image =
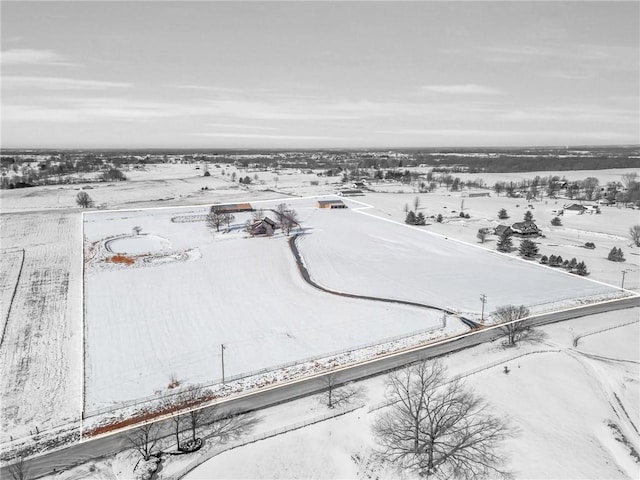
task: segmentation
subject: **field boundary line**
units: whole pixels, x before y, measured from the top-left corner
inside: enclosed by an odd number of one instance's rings
[[[573,347],[577,347],[579,340],[585,337],[593,335],[629,325],[640,322],[640,319],[637,319],[621,324],[599,329],[593,330],[577,335],[573,339]]]
[[[4,341],[5,337],[6,330],[10,319],[11,312],[15,297],[16,296],[21,277],[25,259],[26,253],[24,248],[20,250],[22,253],[22,257],[19,269],[17,278],[15,284],[13,293],[10,300],[6,318],[2,331],[2,334],[0,338],[0,349]]]
[[[454,376],[446,382],[447,384],[492,368],[501,364],[505,363],[530,355],[544,353],[558,353],[562,351],[558,348],[554,348],[552,349],[541,349],[523,353],[503,359],[492,362],[460,374]],[[401,400],[396,400],[394,401],[384,401],[377,404],[373,405],[368,408],[368,413],[387,407],[399,402]]]

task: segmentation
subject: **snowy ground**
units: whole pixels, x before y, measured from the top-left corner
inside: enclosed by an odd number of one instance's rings
[[[618,359],[620,346],[626,345],[629,362],[595,360],[581,353],[592,353],[591,345],[580,345],[578,351],[569,350],[571,334],[588,330],[588,325],[617,324],[638,318],[639,310],[634,309],[573,320],[542,328],[551,344],[526,345],[506,351],[497,344],[484,345],[448,356],[444,361],[451,374],[464,373],[471,364],[475,367],[537,349],[554,348],[554,343],[559,344],[560,352],[537,353],[509,361],[467,377],[466,383],[487,399],[496,414],[508,416],[521,433],[505,443],[511,458],[510,467],[518,478],[609,478],[639,478],[640,466],[623,443],[615,439],[616,435],[609,424],[617,425],[628,434],[627,440],[638,450],[639,438],[627,418],[619,418],[611,406],[615,392],[634,421],[640,417],[638,391],[640,322],[592,336],[599,353]],[[222,478],[364,478],[368,475],[397,476],[390,472],[383,473],[367,461],[374,445],[369,427],[379,411],[369,412],[367,407],[383,397],[382,377],[363,382],[368,395],[367,406],[347,415],[223,453],[199,467],[186,477],[191,480]],[[306,409],[304,401],[286,405],[289,412]],[[505,363],[511,370],[507,376],[502,371]],[[263,412],[264,418],[271,418],[270,412]]]
[[[591,316],[541,327],[546,336],[541,343],[522,344],[514,349],[505,349],[498,341],[446,356],[442,360],[452,376],[474,372],[463,380],[487,400],[495,414],[507,416],[520,433],[505,443],[505,452],[510,458],[508,468],[515,473],[515,478],[540,479],[608,479],[639,478],[640,465],[630,453],[629,444],[638,451],[640,442],[629,420],[640,418],[640,321],[638,308]],[[224,452],[203,463],[210,454],[205,450],[189,456],[164,458],[161,478],[176,478],[174,474],[191,466],[200,465],[185,477],[190,480],[298,478],[315,479],[413,478],[388,470],[383,470],[370,458],[375,442],[370,432],[371,425],[380,410],[375,408],[385,399],[384,374],[356,384],[363,392],[364,406],[351,413]],[[275,406],[259,412],[260,422],[249,437],[266,433],[316,418],[329,412],[322,394]],[[131,451],[125,451],[115,457],[89,463],[48,478],[62,480],[88,478],[113,479],[132,478],[130,472],[137,459]],[[574,336],[629,323],[635,323],[585,337],[576,349],[571,348]],[[591,358],[590,353],[627,360],[623,362]],[[507,376],[502,372],[505,364],[511,370]]]
[[[19,251],[25,248],[25,261],[0,350],[0,369],[2,373],[2,443],[26,435],[38,427],[39,431],[72,421],[80,415],[82,400],[82,305],[82,251],[80,210],[74,204],[80,185],[9,190],[0,192],[2,212],[0,238],[1,249],[0,296],[4,323],[7,305],[16,285]],[[325,178],[310,174],[293,173],[289,175],[258,172],[259,180],[247,188],[230,182],[230,173],[254,176],[254,172],[225,167],[226,175],[221,175],[221,169],[211,169],[212,177],[205,177],[191,165],[152,165],[145,171],[127,172],[131,180],[123,183],[91,184],[87,191],[97,204],[112,208],[143,208],[157,206],[205,204],[246,200],[252,201],[334,193],[340,185],[339,178]],[[546,238],[538,239],[542,252],[585,261],[591,274],[588,278],[616,286],[620,286],[622,269],[626,271],[625,288],[640,291],[640,250],[630,245],[627,233],[629,226],[638,223],[638,211],[614,207],[602,207],[602,215],[565,216],[562,227],[550,227],[551,212],[569,200],[546,200],[534,203],[534,218],[544,230]],[[502,197],[466,198],[441,189],[429,194],[419,194],[422,210],[428,217],[440,213],[446,217],[443,224],[432,223],[422,229],[495,251],[495,237],[481,246],[475,236],[478,228],[498,224],[497,211],[506,207],[513,221],[521,220],[527,201]],[[365,212],[402,223],[406,204],[411,205],[417,195],[411,187],[396,185],[389,190],[402,193],[369,193],[358,199],[376,207]],[[590,172],[534,172],[508,176],[517,179],[557,174],[574,180],[594,175],[602,183],[620,180],[622,174],[636,169]],[[609,262],[605,257],[613,246],[622,248],[627,259],[624,263]],[[488,184],[508,178],[503,174],[481,175]],[[457,213],[461,207],[472,216],[469,220],[460,219]],[[596,250],[588,250],[581,247],[587,240],[596,243]],[[580,340],[586,344],[598,337],[592,336]],[[473,300],[478,295],[474,292],[463,296]]]
[[[88,251],[85,267],[85,411],[89,413],[122,402],[169,392],[173,379],[183,384],[210,384],[222,378],[221,344],[225,346],[225,376],[229,377],[374,343],[439,326],[442,315],[439,311],[332,296],[304,284],[284,236],[251,238],[241,230],[251,214],[238,214],[230,228],[213,234],[204,221],[175,221],[201,218],[206,208],[188,207],[87,213],[84,217],[84,238]],[[286,201],[298,213],[305,232],[299,239],[299,249],[314,280],[328,288],[342,292],[418,302],[463,313],[479,320],[481,307],[480,294],[487,294],[486,315],[500,305],[524,304],[534,312],[618,296],[619,289],[452,240],[365,213],[370,208],[347,199],[350,208],[338,210],[318,209],[314,197]],[[115,265],[107,261],[112,253],[127,254],[138,260],[132,265]],[[453,318],[448,321],[448,332],[463,331],[464,326]],[[277,202],[254,202],[254,208],[273,209]],[[132,232],[138,226],[142,234]]]

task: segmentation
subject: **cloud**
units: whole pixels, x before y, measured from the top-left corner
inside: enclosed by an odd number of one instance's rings
[[[65,99],[64,104],[60,105],[38,105],[16,104],[3,105],[3,121],[10,122],[45,122],[68,123],[93,122],[103,120],[128,121],[140,121],[173,116],[175,112],[172,105],[155,102],[147,102],[124,98],[87,98]]]
[[[42,65],[65,66],[73,66],[74,64],[67,61],[65,57],[51,50],[25,49],[10,49],[2,52],[0,59],[3,66],[16,65]]]
[[[133,86],[133,84],[124,82],[116,82],[93,80],[85,80],[69,78],[55,77],[31,76],[7,76],[3,78],[3,88],[31,88],[51,90],[68,90],[91,89],[124,88],[128,88]]]
[[[290,140],[337,140],[342,138],[337,137],[325,136],[297,135],[262,134],[251,134],[228,132],[216,132],[214,133],[192,133],[191,136],[222,138],[242,138],[259,139]]]
[[[205,126],[209,127],[220,128],[247,129],[250,130],[275,130],[275,128],[273,127],[262,126],[242,124],[224,123],[209,123]]]
[[[479,94],[484,95],[494,95],[502,93],[497,88],[490,87],[474,84],[455,84],[453,85],[426,85],[421,87],[421,90],[437,93],[440,93],[456,95],[475,95]]]

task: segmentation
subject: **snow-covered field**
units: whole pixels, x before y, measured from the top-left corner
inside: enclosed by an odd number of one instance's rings
[[[8,307],[7,301],[16,291],[0,353],[0,368],[2,372],[2,442],[30,435],[37,428],[41,431],[77,420],[82,409],[82,247],[80,210],[74,204],[80,185],[43,187],[2,191],[0,296],[4,323]],[[516,259],[514,253],[506,257],[495,253],[495,236],[483,245],[474,237],[479,227],[498,225],[497,210],[505,207],[511,216],[508,222],[521,220],[527,201],[503,197],[469,198],[440,189],[430,194],[416,194],[409,186],[390,186],[392,193],[370,193],[357,198],[374,207],[355,214],[352,208],[349,213],[358,226],[373,232],[406,236],[424,254],[420,245],[425,240],[456,253],[455,239],[489,250],[487,257],[505,259],[501,265],[523,265],[527,272],[548,270]],[[312,174],[293,173],[289,175],[258,172],[259,180],[249,187],[240,187],[214,169],[211,177],[205,177],[191,165],[150,165],[147,171],[127,171],[130,181],[110,184],[92,184],[88,192],[97,204],[115,209],[189,205],[288,198],[292,204],[297,196],[332,194],[340,185],[338,178],[319,178]],[[640,251],[629,243],[628,227],[638,222],[637,210],[603,206],[601,215],[564,216],[562,227],[550,227],[552,212],[568,200],[546,200],[534,203],[534,218],[545,233],[545,238],[537,239],[541,252],[585,261],[591,274],[588,278],[619,287],[623,269],[626,273],[625,288],[640,291]],[[247,253],[258,254],[260,265],[266,265],[256,273],[268,288],[279,287],[286,281],[299,291],[292,303],[308,299],[315,305],[320,303],[321,293],[302,283],[283,238],[249,239],[236,238],[226,243],[254,243],[262,249],[268,241],[268,261],[251,247]],[[131,269],[127,272],[157,281],[150,272],[167,269],[171,271],[215,259],[213,243],[222,244],[222,239],[199,233],[193,241],[204,240],[203,247],[188,260],[168,258],[163,265]],[[318,268],[318,261],[324,254],[325,242],[310,249],[314,237],[310,234],[300,240],[300,249],[316,281],[323,282],[338,278],[341,264]],[[363,318],[373,309],[382,317],[388,307],[401,312],[405,321],[399,331],[408,331],[415,320],[410,308],[380,304],[365,307],[361,302],[333,297],[329,303],[342,302]],[[446,219],[442,224],[433,222],[417,231],[402,224],[405,204],[411,205],[417,195],[421,200],[420,210],[428,216],[442,213]],[[626,169],[590,172],[540,172],[516,175],[520,178],[557,174],[579,179],[595,175],[602,183],[619,180]],[[200,353],[209,354],[206,376],[214,380],[218,378],[219,342],[216,334],[202,339],[217,346]],[[155,260],[164,256],[163,248],[189,250],[167,234],[150,240]],[[159,389],[165,390],[173,373],[184,382],[192,380],[167,364],[154,373]],[[478,313],[480,305],[476,289],[462,292],[455,300],[471,313]],[[225,368],[236,369],[232,341],[239,344],[252,336],[246,331],[230,339],[230,349],[225,351]],[[163,342],[153,335],[160,327],[135,332],[139,325],[125,325],[118,319],[119,327],[126,332],[139,333],[148,343]],[[633,354],[638,334],[616,338],[621,352]],[[240,279],[206,271],[207,278],[216,279],[223,290],[227,282],[246,288]],[[244,296],[239,309],[259,317],[259,310],[251,310],[250,305],[256,305],[256,292]],[[610,262],[605,258],[613,246],[622,248],[628,261],[621,263]],[[220,307],[229,311],[230,307],[212,306],[214,291],[198,286],[211,310],[214,319]],[[353,272],[354,287],[368,268],[375,270],[375,262],[365,260]],[[323,235],[321,217],[314,214],[308,218],[315,226],[316,239]],[[211,335],[216,325],[201,318],[193,322]],[[363,252],[390,242],[379,238],[362,244]],[[599,284],[554,272],[554,278],[578,280],[580,287]],[[138,243],[129,244],[112,244],[115,250],[123,249],[135,254]],[[286,343],[284,331],[273,328],[266,335]],[[582,338],[579,345],[589,345],[601,335],[615,335],[611,332]],[[426,290],[416,283],[410,296],[415,299],[425,294]],[[25,248],[24,266],[15,290],[21,252]],[[286,319],[288,330],[302,328],[300,321]],[[119,270],[104,269],[93,277],[117,275]],[[395,296],[401,292],[386,277],[384,283]],[[239,267],[255,266],[255,260],[237,259]],[[253,176],[253,172],[226,167],[227,172]],[[120,347],[118,343],[106,343],[102,354]],[[393,224],[366,219],[372,215],[397,222]],[[132,349],[132,340],[120,331],[123,344]],[[102,294],[109,295],[120,287],[111,283]],[[457,216],[461,207],[472,216],[467,220]],[[596,244],[595,251],[581,248],[588,240]],[[482,289],[490,302],[499,301],[500,291],[495,297]],[[306,318],[310,313],[303,302],[299,316]],[[120,232],[129,236],[136,221]],[[118,368],[125,366],[134,358],[119,360]],[[494,276],[492,265],[483,280]],[[279,280],[265,274],[270,267]],[[142,234],[152,234],[152,229],[143,226]],[[467,254],[472,247],[458,244]],[[463,363],[478,361],[461,356]],[[426,231],[446,237],[438,240]],[[354,234],[353,239],[362,240],[363,234]],[[180,365],[180,355],[170,357]],[[203,374],[189,369],[189,376]],[[352,237],[343,237],[349,245]],[[106,335],[116,335],[107,328]]]
[[[223,377],[221,348],[224,344],[226,378],[291,362],[358,347],[439,326],[442,315],[439,311],[338,297],[311,288],[301,279],[285,236],[253,239],[241,230],[251,214],[238,214],[230,228],[213,234],[204,221],[182,222],[173,220],[202,217],[206,208],[187,207],[87,213],[84,217],[84,238],[89,251],[85,267],[85,408],[87,412],[151,395],[170,393],[169,383],[176,380],[183,384],[209,384]],[[313,279],[323,286],[341,292],[418,302],[463,313],[479,320],[481,310],[480,293],[488,295],[487,314],[502,304],[524,304],[536,312],[571,304],[618,297],[618,289],[399,224],[366,214],[367,206],[347,200],[350,209],[318,209],[314,197],[286,201],[298,213],[305,232],[299,239],[299,249]],[[111,253],[127,254],[139,261],[132,265],[109,263]],[[263,208],[268,215],[278,202],[254,202],[254,208]],[[450,319],[448,333],[464,330],[460,322]],[[132,232],[138,226],[142,234]]]

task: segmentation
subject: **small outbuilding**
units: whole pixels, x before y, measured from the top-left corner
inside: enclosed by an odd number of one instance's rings
[[[318,200],[317,203],[317,207],[319,208],[338,209],[347,208],[346,204],[341,200]]]
[[[248,212],[253,211],[253,206],[249,203],[236,203],[234,204],[229,204],[213,205],[211,208],[212,211],[216,213],[229,213]]]

